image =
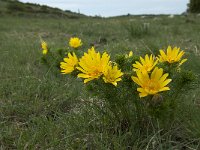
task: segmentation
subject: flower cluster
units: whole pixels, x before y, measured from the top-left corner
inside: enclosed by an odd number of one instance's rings
[[[186,59],[182,59],[185,53],[184,51],[180,50],[180,48],[168,46],[167,50],[160,50],[160,54],[157,57],[152,54],[150,55],[146,54],[145,57],[141,57],[137,60],[134,59],[135,55],[131,50],[128,54],[124,55],[124,59],[129,60],[134,60],[135,61],[131,61],[132,67],[132,71],[130,72],[124,71],[122,67],[123,72],[119,69],[119,65],[114,61],[110,61],[110,56],[107,52],[101,53],[96,51],[95,47],[92,47],[79,58],[77,54],[79,54],[77,49],[82,46],[82,41],[77,37],[72,37],[69,41],[69,46],[75,50],[76,50],[76,54],[74,51],[68,51],[66,56],[60,64],[61,74],[69,74],[75,71],[76,76],[83,79],[85,84],[93,80],[102,79],[105,83],[109,83],[117,87],[119,81],[122,81],[123,78],[127,78],[128,74],[130,78],[132,83],[136,83],[139,87],[136,89],[139,93],[139,97],[144,97],[150,95],[154,95],[164,91],[170,90],[169,83],[173,80],[167,77],[171,76],[166,69],[160,68],[161,64],[165,64],[169,66],[174,63],[179,69],[181,65],[188,60]],[[48,47],[46,42],[42,41],[41,46],[43,51],[42,52],[45,56],[48,52]]]
[[[117,82],[121,80],[121,76],[124,74],[118,68],[115,64],[113,67],[111,62],[110,64],[110,57],[105,51],[101,56],[100,52],[96,52],[95,48],[93,46],[92,48],[87,50],[89,51],[83,55],[78,61],[76,56],[74,52],[73,54],[73,58],[70,53],[69,53],[67,58],[64,58],[64,61],[66,62],[62,62],[60,63],[61,71],[62,72],[66,74],[70,73],[75,70],[78,70],[79,72],[77,76],[84,79],[84,83],[86,83],[92,80],[100,78],[102,75],[105,82],[106,83],[110,83],[116,86],[117,86]]]
[[[161,68],[155,67],[158,63],[159,62],[161,63],[166,62],[170,63],[170,64],[179,62],[179,66],[183,64],[188,59],[182,59],[182,57],[184,54],[184,52],[179,50],[181,49],[176,47],[172,49],[170,45],[167,49],[167,53],[165,54],[166,53],[162,50],[160,50],[160,54],[157,58],[157,59],[151,55],[149,56],[147,55],[146,54],[144,60],[141,56],[140,59],[141,63],[137,61],[133,65],[133,70],[136,71],[136,75],[138,76],[132,76],[132,80],[141,87],[137,88],[137,91],[140,92],[139,95],[140,97],[144,97],[148,95],[154,95],[160,92],[169,90],[171,89],[167,86],[172,80],[173,79],[168,79],[166,78],[170,75],[168,73],[164,73],[164,70]]]
[[[166,53],[162,50],[160,50],[160,54],[158,57],[154,57],[151,53],[151,55],[146,54],[144,58],[140,57],[140,60],[131,65],[133,66],[133,70],[136,74],[136,76],[131,76],[132,80],[141,87],[137,88],[140,97],[144,97],[148,95],[154,95],[160,92],[170,90],[168,84],[173,80],[166,78],[170,75],[168,73],[164,73],[164,69],[156,67],[157,64],[165,62],[172,63],[179,63],[179,66],[184,63],[188,59],[182,59],[184,52],[179,50],[181,49],[176,47],[172,49],[169,45]],[[98,52],[96,52],[94,47],[93,47],[78,60],[74,52],[73,56],[69,53],[68,58],[64,58],[65,62],[61,62],[61,72],[66,74],[76,70],[80,71],[77,76],[84,79],[84,84],[92,80],[100,78],[102,76],[105,83],[110,83],[117,86],[117,82],[122,80],[122,77],[124,73],[120,70],[116,64],[113,65],[110,60],[110,57],[105,51],[102,55]],[[133,52],[131,50],[128,55],[125,55],[125,58],[130,58],[133,56]]]

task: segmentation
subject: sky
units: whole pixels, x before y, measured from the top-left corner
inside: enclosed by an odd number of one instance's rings
[[[187,4],[190,0],[19,0],[22,2],[26,2],[35,3],[43,5],[47,5],[52,7],[56,7],[65,10],[70,10],[74,12],[79,12],[87,15],[94,16],[96,15],[104,17],[123,15],[130,14],[136,14],[134,15],[141,14],[180,14],[184,12],[187,8]]]

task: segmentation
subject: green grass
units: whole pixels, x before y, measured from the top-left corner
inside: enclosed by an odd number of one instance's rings
[[[173,19],[166,16],[151,16],[141,19],[140,16],[131,16],[106,19],[102,18],[58,19],[26,17],[14,17],[5,15],[0,18],[0,93],[0,141],[1,149],[121,149],[132,149],[136,150],[151,149],[167,150],[172,149],[199,149],[200,135],[200,98],[199,80],[196,87],[188,91],[184,91],[178,102],[179,104],[175,116],[175,121],[165,128],[158,122],[154,120],[147,122],[144,120],[139,124],[135,123],[127,131],[117,130],[121,125],[116,123],[115,120],[109,120],[109,116],[102,114],[94,104],[100,105],[102,101],[97,98],[90,95],[85,91],[83,83],[81,81],[59,73],[47,68],[40,63],[41,52],[40,47],[40,36],[50,45],[52,51],[62,47],[68,47],[68,42],[70,37],[75,35],[81,38],[84,44],[83,45],[82,51],[86,51],[90,45],[96,45],[98,51],[102,51],[107,50],[113,58],[115,54],[128,53],[131,49],[134,54],[143,55],[146,53],[151,53],[158,54],[160,48],[165,48],[169,45],[181,47],[184,51],[185,49],[188,60],[183,67],[200,75],[200,37],[199,33],[200,29],[200,17],[190,15],[188,18],[181,16],[175,16]],[[147,28],[142,28],[145,23],[149,24]],[[105,42],[100,42],[103,38]]]

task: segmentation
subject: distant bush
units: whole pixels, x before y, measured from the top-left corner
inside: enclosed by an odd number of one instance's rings
[[[190,3],[188,5],[188,11],[192,13],[200,13],[200,0],[190,0]]]
[[[71,13],[73,12],[69,10],[65,10],[65,12]]]
[[[23,5],[24,4],[22,4],[18,2],[12,2],[7,5],[7,9],[11,11],[24,11],[25,9]]]

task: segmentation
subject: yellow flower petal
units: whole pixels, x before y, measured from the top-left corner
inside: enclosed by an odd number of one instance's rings
[[[159,90],[161,92],[162,91],[166,91],[171,89],[168,87],[164,87]]]
[[[65,62],[61,62],[60,65],[61,70],[62,74],[68,74],[72,72],[76,69],[76,67],[78,64],[78,59],[75,53],[74,52],[71,56],[71,53],[68,53],[68,57],[67,57],[63,59],[64,61]]]
[[[180,67],[185,61],[186,63],[187,59],[183,59],[179,64]]]

